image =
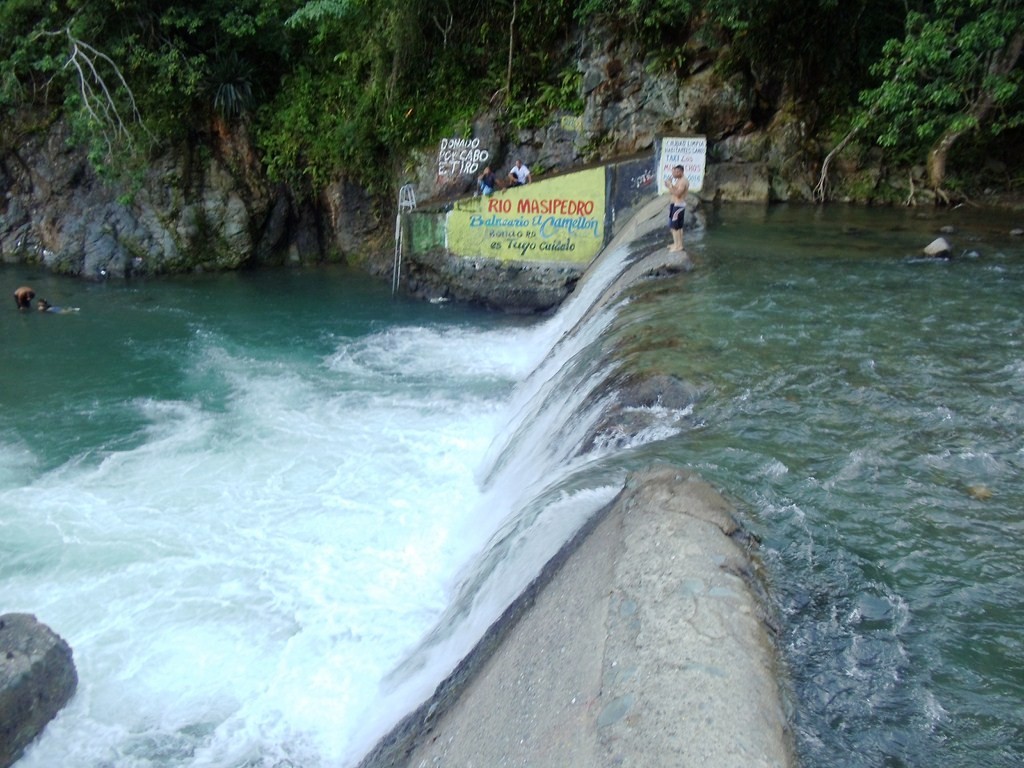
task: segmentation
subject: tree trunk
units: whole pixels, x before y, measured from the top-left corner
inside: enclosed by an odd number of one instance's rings
[[[825,203],[828,198],[828,176],[830,165],[833,160],[855,137],[859,131],[859,127],[850,130],[842,140],[828,153],[823,162],[820,171],[819,180],[813,191],[813,196],[815,201]]]
[[[946,165],[949,151],[963,132],[962,130],[947,130],[933,146],[928,154],[927,165],[928,177],[930,188],[946,202],[948,202],[948,196],[942,190],[946,172]]]
[[[517,10],[517,0],[513,0],[512,13],[509,25],[509,37],[507,70],[505,88],[505,98],[507,104],[511,99],[511,85],[513,61],[515,25]]]
[[[929,184],[932,188],[943,200],[948,202],[948,197],[942,190],[946,172],[946,163],[950,150],[966,129],[947,129],[929,151],[927,164]],[[1005,77],[1012,71],[1024,47],[1024,32],[1017,32],[1011,39],[1003,52],[994,56],[988,74]],[[975,125],[980,125],[994,105],[993,94],[987,90],[981,90],[968,113],[975,119]]]

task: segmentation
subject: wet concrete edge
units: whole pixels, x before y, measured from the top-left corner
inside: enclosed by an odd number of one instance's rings
[[[466,756],[438,756],[445,746],[431,746],[445,728],[457,734],[461,725],[471,730],[479,727],[458,711],[459,699],[484,673],[505,642],[537,642],[510,636],[541,600],[546,589],[581,548],[610,515],[640,514],[661,526],[663,513],[643,514],[654,508],[688,505],[689,525],[700,525],[702,532],[686,534],[702,558],[727,541],[728,552],[694,564],[696,576],[684,580],[684,591],[706,579],[734,578],[745,595],[733,595],[741,609],[734,619],[725,615],[725,633],[747,634],[744,658],[712,658],[717,651],[696,647],[682,665],[675,659],[687,632],[676,614],[664,617],[670,625],[644,640],[656,656],[643,664],[659,673],[641,684],[641,694],[655,712],[641,728],[627,718],[635,693],[615,697],[616,683],[606,670],[599,684],[603,697],[600,711],[586,714],[590,722],[571,721],[561,727],[586,732],[567,735],[574,754],[581,754],[580,765],[654,764],[644,760],[676,755],[708,765],[753,764],[772,766],[796,766],[786,682],[775,644],[777,625],[751,540],[735,520],[730,506],[712,487],[684,469],[663,466],[633,473],[620,494],[601,510],[545,565],[541,572],[488,630],[453,673],[438,685],[432,697],[398,723],[359,764],[359,768],[396,768],[414,765],[461,765]],[[639,562],[642,573],[630,575],[620,570],[611,573],[607,624],[603,655],[610,657],[635,629],[628,590],[646,600],[657,588],[658,574],[651,571],[650,541],[645,542],[648,551],[622,558]],[[507,669],[503,683],[489,683],[490,709],[516,708],[516,701],[493,699],[519,696],[509,684]],[[728,708],[756,697],[763,703],[758,712],[735,719]],[[546,755],[543,744],[530,755],[531,765],[550,765],[562,743]],[[741,679],[723,682],[725,693],[715,690],[725,666],[741,668]],[[710,691],[700,680],[698,692],[684,676],[693,672],[713,681]],[[649,529],[639,533],[634,524],[633,539],[658,539]],[[628,535],[617,520],[609,535],[621,539]],[[509,718],[492,727],[507,731],[515,728]],[[727,595],[736,587],[719,585],[713,589]],[[611,544],[619,553],[628,543],[617,541]],[[502,756],[503,765],[519,765],[513,759]],[[567,580],[582,578],[568,568]],[[545,691],[530,691],[530,697],[545,696]],[[491,741],[516,734],[498,733]],[[545,701],[538,707],[551,709],[553,702]],[[618,704],[624,716],[612,717]],[[737,725],[743,732],[729,735]],[[653,735],[643,729],[660,728]],[[512,652],[533,652],[525,647]]]
[[[395,768],[406,765],[409,756],[421,740],[426,737],[434,723],[449,710],[480,669],[486,664],[508,634],[533,606],[539,594],[615,505],[618,496],[597,512],[545,565],[540,573],[490,627],[473,649],[437,687],[432,697],[401,720],[360,762],[358,768]]]

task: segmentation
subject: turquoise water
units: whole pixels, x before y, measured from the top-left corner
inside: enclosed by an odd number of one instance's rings
[[[483,547],[502,508],[484,501],[473,471],[503,419],[503,405],[513,386],[536,364],[536,338],[521,320],[392,298],[387,287],[353,271],[330,269],[196,277],[137,283],[87,284],[5,267],[4,284],[28,283],[54,304],[80,308],[75,314],[0,312],[6,359],[0,380],[0,611],[34,612],[73,647],[81,684],[75,697],[18,766],[333,766],[350,764],[442,674],[429,668],[381,689],[381,681],[406,657],[447,608],[460,569]]]
[[[32,611],[71,642],[81,678],[78,694],[18,766],[333,766],[349,764],[465,650],[451,635],[472,635],[560,541],[613,491],[627,467],[671,459],[694,467],[731,497],[758,538],[781,623],[780,645],[792,682],[798,748],[804,766],[1015,766],[1024,762],[1024,631],[1019,618],[1024,600],[1024,381],[1024,243],[1005,234],[1017,223],[961,210],[945,220],[900,210],[725,208],[704,233],[687,236],[696,272],[637,286],[609,329],[605,316],[567,350],[556,342],[578,316],[528,320],[391,298],[386,285],[344,269],[281,271],[90,285],[5,266],[0,273],[6,286],[28,282],[53,303],[82,308],[68,316],[0,311],[7,360],[0,377],[0,610]],[[608,441],[589,458],[578,451],[593,397],[571,379],[588,377],[599,352],[615,346],[630,365],[683,377],[701,392],[696,403],[636,440]],[[950,220],[958,260],[937,263],[915,255]],[[472,592],[485,573],[495,585]]]
[[[762,541],[769,577],[783,619],[782,645],[795,690],[798,740],[803,764],[810,766],[1016,766],[1024,763],[1024,437],[1024,242],[1008,236],[1013,217],[989,218],[967,211],[926,219],[911,211],[773,209],[769,212],[727,209],[694,249],[699,271],[673,286],[654,286],[626,314],[666,340],[663,364],[702,388],[693,430],[641,454],[686,462],[731,494]],[[964,257],[948,262],[917,258],[918,250],[952,220],[958,232],[947,236]]]

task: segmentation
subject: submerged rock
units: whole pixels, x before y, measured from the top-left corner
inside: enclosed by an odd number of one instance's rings
[[[29,614],[12,613],[0,616],[0,768],[8,768],[21,757],[23,751],[67,702],[76,690],[78,680],[69,645],[48,627]]]
[[[983,484],[973,484],[968,486],[966,490],[968,495],[973,498],[980,501],[986,501],[992,499],[993,493],[989,487]]]
[[[653,431],[680,430],[688,426],[693,404],[699,399],[699,391],[695,386],[667,373],[646,376],[631,375],[621,379],[613,379],[598,388],[592,396],[607,401],[602,413],[581,442],[577,455],[583,455],[599,447],[613,447],[624,448],[633,444],[640,435]]]

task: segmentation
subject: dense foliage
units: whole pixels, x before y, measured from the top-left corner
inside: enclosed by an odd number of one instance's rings
[[[1018,65],[1024,43],[1024,8],[1019,0],[936,0],[929,13],[911,11],[906,15],[904,36],[887,41],[880,59],[869,68],[881,84],[861,94],[862,103],[869,108],[858,115],[857,124],[873,130],[880,145],[915,154],[922,145],[930,147],[928,158],[929,181],[938,190],[944,182],[946,157],[955,142],[968,131],[984,131],[994,136],[1024,124],[1022,72]]]
[[[647,0],[493,0],[487,4],[432,0],[4,0],[0,8],[0,112],[32,106],[61,110],[75,118],[99,155],[139,140],[199,142],[217,121],[248,123],[271,176],[311,190],[343,172],[382,192],[407,151],[468,127],[471,116],[486,107],[504,109],[511,126],[541,124],[555,108],[580,109],[577,33],[635,38],[651,66],[675,68],[682,74],[699,51],[714,51],[724,72],[746,77],[768,112],[787,101],[820,129],[851,127],[910,158],[968,131],[998,131],[1021,125],[1024,109],[1019,68],[1022,0]]]
[[[867,69],[876,59],[885,41],[902,32],[903,7],[887,0],[687,0],[586,0],[581,6],[580,15],[602,19],[618,27],[629,28],[654,51],[677,51],[677,59],[686,61],[686,43],[729,45],[729,61],[733,67],[746,72],[759,90],[777,97],[782,93],[817,109],[849,105],[859,89],[867,84]]]

